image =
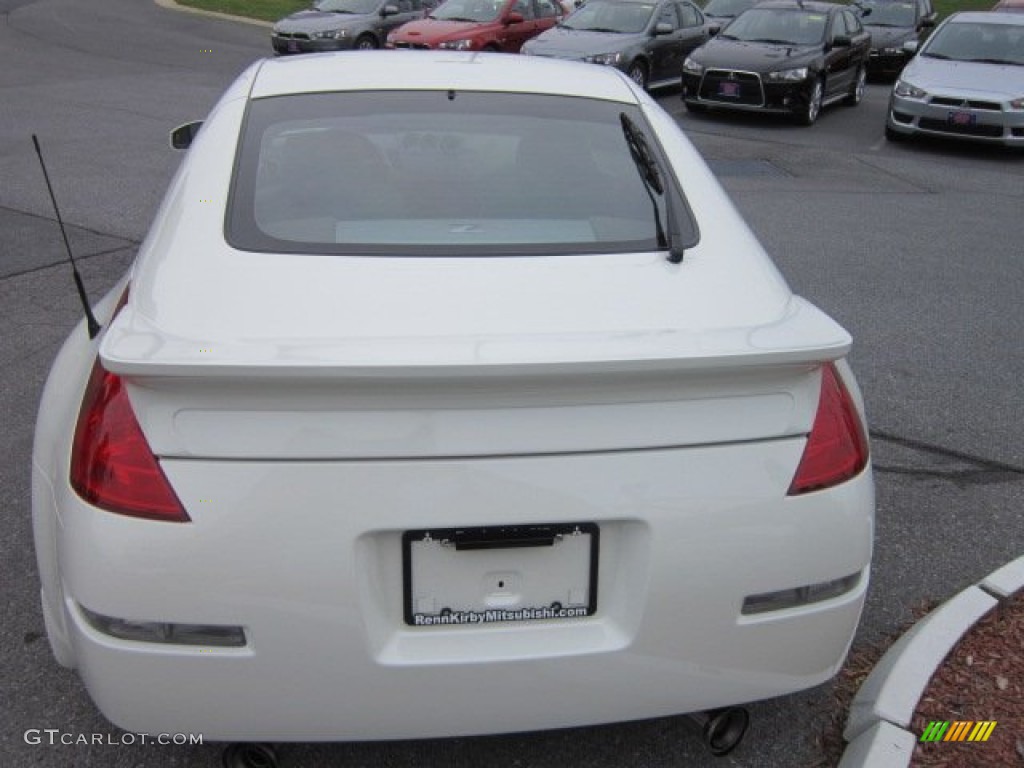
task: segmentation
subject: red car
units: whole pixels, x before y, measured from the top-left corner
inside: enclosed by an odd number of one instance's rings
[[[386,48],[436,49],[518,52],[525,42],[552,27],[568,12],[557,0],[447,0],[425,18],[404,24],[387,36]]]

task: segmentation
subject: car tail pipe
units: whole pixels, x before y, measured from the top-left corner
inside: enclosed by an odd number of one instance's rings
[[[747,709],[740,707],[728,707],[700,712],[690,713],[685,717],[700,731],[702,740],[712,755],[718,757],[727,755],[742,741],[749,723],[749,715]]]

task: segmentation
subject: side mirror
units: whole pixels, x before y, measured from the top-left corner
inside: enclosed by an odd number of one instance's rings
[[[169,137],[171,147],[176,150],[182,150],[187,149],[191,146],[204,121],[195,121],[178,126],[172,130]]]
[[[936,25],[935,19],[931,17],[926,17],[921,20],[920,25],[921,28],[934,28]]]
[[[401,12],[397,6],[390,4],[386,4],[381,8],[380,13],[381,17],[385,17],[398,14]]]
[[[919,42],[915,40],[908,40],[903,43],[902,49],[906,54],[911,55],[916,54],[919,48]]]
[[[671,24],[664,22],[658,22],[655,26],[653,32],[654,36],[661,36],[671,34],[675,31]]]
[[[832,43],[834,47],[850,47],[852,44],[852,39],[847,35],[836,35],[833,39]]]
[[[506,17],[504,21],[505,25],[519,24],[524,22],[524,18],[522,14],[514,11],[509,13]]]
[[[721,31],[721,27],[717,25],[713,25],[708,27],[708,33],[710,37],[716,36]]]

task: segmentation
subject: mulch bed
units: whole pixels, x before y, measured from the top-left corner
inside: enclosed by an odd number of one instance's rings
[[[911,725],[913,733],[921,734],[931,721],[997,721],[987,742],[944,742],[918,743],[911,764],[912,768],[1019,768],[1024,765],[1024,591],[990,611],[951,652],[933,677],[920,701]]]

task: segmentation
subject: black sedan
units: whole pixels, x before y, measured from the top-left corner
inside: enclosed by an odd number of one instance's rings
[[[581,61],[617,67],[643,87],[651,88],[663,85],[676,85],[684,57],[711,37],[711,26],[697,7],[687,0],[591,0],[558,25],[544,32],[524,45],[521,52],[525,54]]]
[[[271,44],[278,55],[339,50],[380,48],[389,31],[407,22],[420,18],[437,3],[423,0],[317,0],[310,9],[297,12],[277,22],[272,29]]]
[[[923,15],[921,4],[913,0],[899,1],[862,0],[856,3],[863,24],[871,36],[871,45],[868,62],[868,74],[893,77],[897,75],[913,55],[903,45],[909,41],[919,42],[923,32],[934,25],[934,21]]]
[[[830,3],[793,0],[767,0],[741,14],[716,37],[696,50],[684,60],[682,77],[683,99],[691,111],[711,107],[792,114],[801,124],[810,125],[815,122],[823,106],[839,101],[855,106],[860,102],[864,92],[870,36],[851,8]]]

